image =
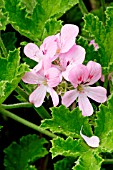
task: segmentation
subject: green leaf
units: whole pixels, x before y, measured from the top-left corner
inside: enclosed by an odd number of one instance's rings
[[[5,0],[0,0],[0,30],[5,30],[6,28],[6,24],[7,26],[8,20],[7,13],[5,12],[4,1]]]
[[[100,139],[100,145],[98,149],[102,151],[103,152],[112,152],[113,150],[113,128],[112,130],[113,122],[113,95],[111,95],[108,101],[108,105],[106,106],[102,104],[100,107],[99,113],[98,111],[97,113],[97,117],[95,131],[95,135],[99,137]]]
[[[73,110],[74,111],[69,111],[69,109],[62,105],[63,106],[58,107],[54,107],[50,110],[52,110],[52,119],[50,119],[42,120],[41,127],[45,129],[49,129],[54,133],[59,133],[63,134],[67,136],[75,137],[79,137],[80,136],[80,132],[82,125],[84,130],[87,135],[92,135],[92,133],[90,125],[88,123],[88,119],[87,117],[83,117],[81,112],[78,107]]]
[[[5,90],[7,81],[1,81],[0,84],[0,97],[1,97],[5,96],[4,91]]]
[[[74,138],[68,137],[65,141],[65,139],[58,137],[56,138],[51,141],[52,143],[52,149],[51,147],[50,151],[52,154],[52,158],[53,158],[59,155],[66,156],[68,156],[75,157],[75,158],[79,156],[84,152],[85,152],[90,148],[83,142],[84,141],[79,139],[79,140],[74,139],[76,140],[72,139]]]
[[[27,167],[27,170],[39,170],[34,166],[31,165]]]
[[[8,58],[0,58],[0,65],[1,63],[0,70],[0,82],[2,86],[0,88],[0,95],[1,95],[0,99],[0,103],[4,102],[4,101],[11,93],[17,86],[25,72],[29,70],[27,65],[25,63],[21,64],[20,63],[20,54],[19,49],[15,49],[14,51],[10,52],[9,51]],[[1,91],[2,90],[4,91]]]
[[[93,61],[100,63],[98,62],[100,62],[99,53],[97,50],[96,52],[93,45],[89,45],[89,44],[88,40],[83,37],[81,37],[77,40],[77,44],[83,46],[81,47],[85,48],[86,54],[84,64],[87,64],[87,62],[93,59]]]
[[[6,170],[26,170],[27,167],[36,160],[40,158],[45,156],[48,152],[48,151],[42,146],[48,142],[43,138],[41,140],[37,135],[33,134],[35,135],[29,135],[25,136],[20,139],[20,144],[18,144],[15,142],[12,143],[9,147],[4,150],[5,154],[4,164],[6,168]],[[34,169],[33,167],[32,169]]]
[[[1,129],[4,127],[0,125],[0,132],[1,130]]]
[[[12,51],[15,49],[15,44],[17,40],[16,35],[15,37],[15,32],[6,32],[8,33],[3,33],[1,36],[5,47],[9,52],[9,50]]]
[[[49,28],[50,28],[54,28],[53,29],[54,34],[58,32],[60,28],[59,27],[59,21],[57,24],[57,21],[51,22],[51,19],[49,18],[57,18],[57,19],[65,13],[65,12],[78,3],[78,0],[70,0],[72,1],[66,0],[55,0],[57,1],[49,0],[34,0],[30,1],[31,7],[26,3],[29,3],[29,0],[24,1],[22,0],[21,1],[17,0],[8,0],[10,1],[5,0],[5,8],[9,15],[9,21],[15,29],[21,33],[23,35],[38,43],[43,40],[44,37],[49,35],[42,35],[45,34],[45,30],[47,29],[47,25],[49,25]],[[46,32],[50,35],[51,34],[51,29],[48,31]],[[35,2],[34,5],[35,6],[33,6],[33,2]],[[54,27],[52,26],[56,25],[56,27]],[[30,14],[30,18],[29,16]]]
[[[76,158],[71,157],[67,157],[59,161],[57,161],[54,165],[54,170],[69,170],[73,167],[75,159]]]
[[[109,62],[113,62],[113,52],[112,54],[113,44],[111,43],[113,40],[113,7],[107,7],[107,9],[105,13],[106,15],[106,22],[105,24],[101,22],[97,16],[95,16],[92,14],[85,15],[84,19],[85,23],[84,28],[85,31],[90,34],[90,38],[93,39],[95,39],[95,41],[99,46],[98,52],[99,54],[98,56],[100,61],[99,62],[103,67],[107,67],[109,66]],[[93,56],[92,57],[93,59]]]
[[[75,170],[100,170],[102,162],[103,162],[103,159],[96,153],[92,150],[90,150],[86,152],[81,155],[77,161],[76,164],[72,169]]]

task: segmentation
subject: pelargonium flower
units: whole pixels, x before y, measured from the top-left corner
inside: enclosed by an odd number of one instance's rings
[[[78,97],[78,105],[81,111],[83,116],[89,116],[93,114],[93,108],[88,98],[88,97],[99,103],[102,103],[106,101],[107,99],[107,95],[106,97],[107,92],[106,89],[100,86],[94,87],[90,87],[90,85],[92,85],[98,81],[101,77],[101,75],[102,69],[100,64],[92,61],[89,61],[87,65],[87,66],[80,64],[79,64],[72,68],[69,72],[69,77],[68,75],[69,80],[74,87],[76,89],[68,91],[67,91],[62,98],[62,104],[63,104],[67,107],[69,107]]]
[[[53,58],[56,53],[57,47],[56,38],[53,34],[53,36],[49,36],[46,38],[44,40],[41,46],[40,45],[40,49],[36,44],[32,43],[28,43],[24,48],[24,52],[26,56],[35,61],[38,62],[38,63],[34,69],[37,71],[41,69],[42,65],[42,63],[45,59],[46,62],[46,58],[51,58],[52,61],[53,59]],[[50,63],[47,63],[45,64],[46,68],[50,67]],[[49,64],[49,66],[47,65]]]
[[[56,54],[59,54],[68,52],[75,43],[75,39],[79,32],[79,30],[78,26],[71,24],[66,24],[61,28],[61,32],[56,35],[57,49]]]
[[[99,47],[97,43],[95,43],[95,40],[91,40],[89,44],[89,45],[93,45],[96,52],[99,48]]]
[[[60,72],[57,68],[52,67],[45,71],[44,73],[44,70],[42,69],[37,72],[33,69],[29,72],[25,73],[25,74],[22,79],[25,83],[32,84],[36,84],[39,86],[30,94],[29,98],[29,101],[35,105],[35,107],[40,107],[42,104],[46,95],[46,93],[47,91],[50,95],[52,99],[53,105],[56,106],[57,106],[59,102],[59,98],[56,92],[53,88],[57,86],[61,81]]]

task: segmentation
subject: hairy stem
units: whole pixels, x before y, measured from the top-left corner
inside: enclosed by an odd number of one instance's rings
[[[3,55],[5,56],[3,57],[7,57],[8,53],[7,55],[7,51],[5,47],[1,37],[0,38],[0,46],[2,50]]]
[[[13,109],[18,108],[27,107],[25,108],[33,107],[33,104],[29,103],[30,102],[26,102],[24,103],[20,103],[12,104],[6,105],[8,104],[4,104],[0,105],[3,107],[1,108],[8,109]]]
[[[0,113],[2,113],[2,114],[15,120],[18,122],[19,122],[37,131],[50,137],[53,138],[58,137],[56,135],[38,126],[20,117],[16,115],[11,112],[4,109],[5,108],[0,107]]]
[[[84,0],[79,0],[79,7],[83,15],[88,14],[88,11],[83,1]]]

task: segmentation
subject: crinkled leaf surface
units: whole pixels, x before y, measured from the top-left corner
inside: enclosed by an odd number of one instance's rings
[[[90,150],[86,152],[81,155],[77,161],[76,164],[72,169],[75,170],[100,170],[103,159],[96,153],[92,150]]]
[[[71,157],[67,157],[59,161],[57,161],[54,165],[54,170],[68,170],[72,169],[72,168],[74,164],[75,158]]]
[[[100,55],[98,51],[95,51],[94,46],[93,45],[89,45],[89,42],[87,41],[88,40],[83,37],[79,37],[78,41],[77,39],[77,44],[80,45],[85,49],[86,53],[85,60],[84,59],[84,64],[88,64],[86,63],[91,60],[95,61],[99,63],[100,62],[100,58],[99,55]]]
[[[58,137],[56,138],[51,141],[52,143],[52,149],[51,147],[50,151],[52,154],[52,158],[53,158],[59,155],[66,156],[77,157],[81,155],[81,154],[85,152],[90,148],[82,141],[84,140],[78,139],[80,140],[76,140],[70,137],[69,136],[66,140],[62,138]]]
[[[42,146],[48,142],[43,138],[41,140],[37,135],[33,134],[35,135],[29,135],[25,136],[20,139],[20,144],[18,144],[15,142],[12,143],[9,147],[4,150],[5,154],[5,157],[4,164],[6,168],[6,170],[26,170],[30,163],[32,163],[36,160],[40,158],[45,156],[48,152],[48,151]],[[31,168],[31,169],[35,169],[36,168]],[[28,168],[30,169],[30,167]]]
[[[100,145],[98,149],[99,149],[103,152],[112,152],[113,150],[113,95],[111,95],[108,101],[108,105],[107,106],[103,105],[100,106],[100,109],[98,113],[97,111],[97,118],[96,122],[95,135],[97,135],[100,139],[101,143],[100,141]]]
[[[30,2],[31,6],[27,3],[29,3],[29,0],[24,1],[22,0],[21,1],[17,0],[8,0],[10,1],[5,0],[5,8],[9,15],[9,21],[15,29],[21,33],[23,35],[29,38],[34,41],[37,41],[37,43],[43,40],[43,38],[46,37],[42,35],[46,32],[50,34],[52,29],[54,34],[56,33],[60,30],[61,26],[58,21],[54,21],[54,25],[50,18],[58,18],[64,14],[65,12],[78,3],[78,0],[55,0],[57,1],[49,0],[31,0]],[[47,29],[47,25],[49,25],[50,29],[50,33]],[[48,36],[48,35],[49,34],[45,35]],[[34,7],[33,5],[34,3]]]
[[[4,0],[0,0],[0,30],[5,30],[6,28],[7,22],[8,24],[8,19],[7,14],[5,10],[4,4]]]
[[[28,71],[28,67],[25,63],[23,64],[18,63],[20,62],[20,54],[19,49],[15,49],[14,51],[10,52],[9,53],[7,58],[0,58],[0,82],[2,86],[0,88],[0,95],[1,95],[0,99],[0,103],[4,102],[4,101],[17,86],[25,72],[26,71]]]
[[[87,135],[92,135],[92,132],[89,124],[88,123],[88,119],[87,117],[83,117],[81,112],[78,107],[76,108],[72,111],[69,110],[69,109],[62,105],[63,106],[58,107],[54,107],[50,110],[52,110],[52,119],[47,119],[42,121],[41,126],[41,127],[45,129],[49,129],[54,133],[61,133],[67,136],[75,137],[79,137],[80,136],[80,132],[82,125],[83,127],[83,128]]]
[[[113,47],[113,43],[111,43],[113,40],[113,7],[108,7],[106,11],[106,22],[104,27],[104,25],[101,21],[100,22],[98,17],[93,15],[94,14],[89,14],[85,15],[84,20],[85,21],[84,30],[89,33],[91,38],[94,39],[95,39],[95,41],[99,46],[100,48],[98,49],[99,57],[99,61],[100,59],[99,63],[104,67],[108,67],[111,61],[112,63],[113,59],[113,55],[112,51]]]

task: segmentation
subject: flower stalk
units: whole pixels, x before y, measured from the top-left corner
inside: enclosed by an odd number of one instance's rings
[[[83,1],[84,0],[79,0],[79,7],[83,15],[88,14],[88,11]]]
[[[25,103],[17,104],[10,106],[5,106],[7,105],[4,106],[6,110],[6,108],[10,109],[9,108],[13,109],[11,107],[17,108],[18,106],[18,108],[21,107],[27,107],[25,106],[29,107],[33,107],[35,110],[39,115],[42,119],[49,118],[51,118],[50,114],[48,113],[46,109],[42,106],[38,107],[39,108],[34,107],[34,105],[28,102]],[[28,101],[28,97],[29,98],[27,94],[24,90],[19,87],[18,87],[14,90],[19,94],[27,101]]]
[[[0,107],[0,113],[4,115],[5,116],[9,117],[14,120],[16,120],[16,121],[21,123],[37,131],[50,137],[53,138],[58,137],[56,135],[38,126],[20,117],[16,115],[11,112],[4,109],[5,108]]]

